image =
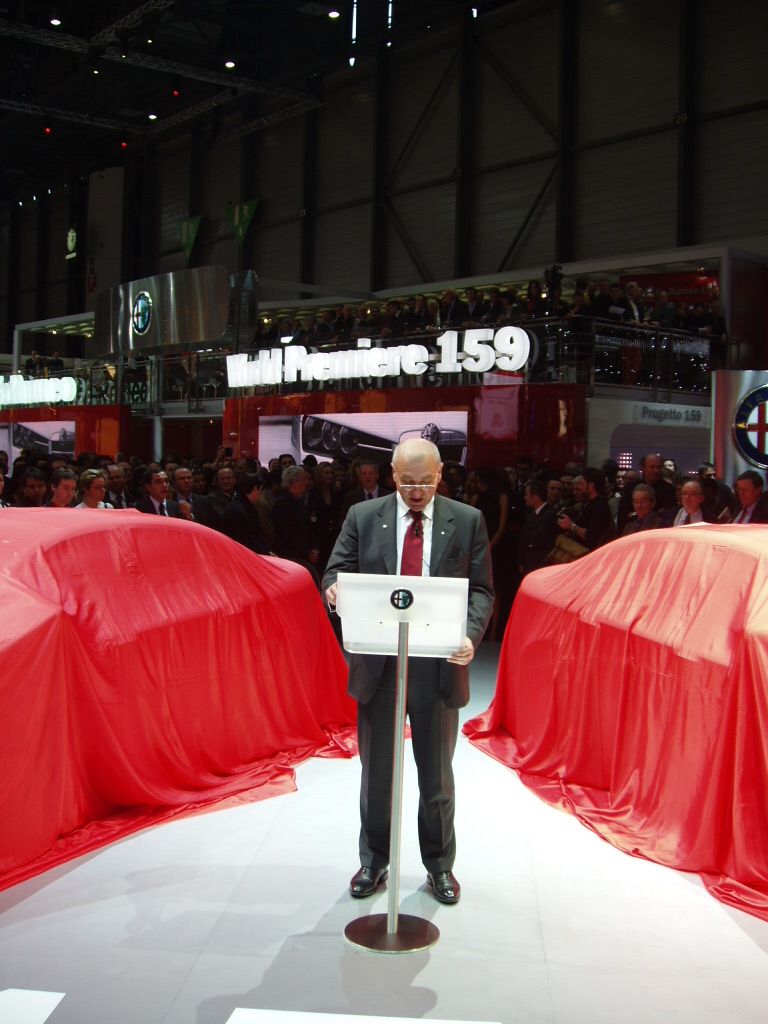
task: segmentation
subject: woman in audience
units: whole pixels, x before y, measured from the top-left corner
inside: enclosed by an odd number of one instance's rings
[[[80,502],[73,507],[79,509],[83,508],[96,509],[114,509],[111,504],[103,500],[107,490],[107,479],[101,470],[89,469],[83,472],[79,479],[79,492]]]

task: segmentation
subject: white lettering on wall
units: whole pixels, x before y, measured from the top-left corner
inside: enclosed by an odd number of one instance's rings
[[[77,390],[77,381],[71,377],[30,379],[26,381],[21,374],[12,374],[7,380],[0,375],[0,406],[9,406],[39,404],[49,404],[72,401],[76,398]]]
[[[303,345],[290,345],[282,349],[261,350],[252,359],[246,354],[227,355],[227,375],[229,388],[236,388],[304,381],[348,380],[361,377],[416,376],[424,374],[431,359],[436,360],[434,369],[439,374],[468,372],[485,373],[494,369],[516,373],[524,368],[530,356],[530,339],[525,329],[510,325],[496,330],[489,328],[468,329],[464,334],[463,347],[460,352],[458,331],[446,331],[434,340],[441,354],[432,357],[424,344],[408,344],[383,348],[371,347],[371,339],[358,338],[357,348],[328,352],[309,352]]]

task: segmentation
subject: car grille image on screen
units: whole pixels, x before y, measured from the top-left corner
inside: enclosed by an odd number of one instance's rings
[[[309,415],[297,417],[299,430],[294,444],[302,456],[313,453],[319,460],[367,458],[377,462],[388,462],[396,445],[407,438],[422,437],[436,444],[443,460],[464,462],[467,439],[467,414],[451,412],[434,421],[428,421],[426,413],[352,414],[342,414],[332,417]]]

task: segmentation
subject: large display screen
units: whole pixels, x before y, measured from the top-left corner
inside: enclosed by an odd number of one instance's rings
[[[443,459],[466,463],[468,413],[452,412],[352,413],[331,415],[309,414],[291,417],[262,417],[259,422],[259,460],[264,465],[282,454],[292,454],[297,463],[311,453],[319,462],[340,459],[350,461],[361,458],[380,463],[389,462],[396,444],[410,437],[422,437],[435,443]]]
[[[7,452],[11,466],[23,448],[30,449],[37,454],[63,458],[70,460],[74,459],[76,425],[74,421],[59,421],[19,422],[0,424],[0,449]]]

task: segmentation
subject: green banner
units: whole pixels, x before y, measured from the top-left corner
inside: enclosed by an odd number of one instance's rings
[[[180,232],[182,249],[189,261],[201,221],[201,215],[185,219],[180,222]]]
[[[238,243],[242,245],[255,213],[259,200],[252,199],[236,205],[229,207],[228,212],[230,221],[234,229]]]

